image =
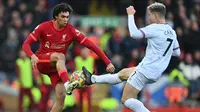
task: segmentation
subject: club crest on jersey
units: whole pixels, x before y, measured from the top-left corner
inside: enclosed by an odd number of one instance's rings
[[[75,29],[76,34],[78,37],[81,33],[79,30]]]
[[[48,40],[45,44],[46,49],[47,48],[50,48],[50,42]]]
[[[62,37],[62,41],[65,41],[65,39],[67,35],[68,34],[63,34]]]

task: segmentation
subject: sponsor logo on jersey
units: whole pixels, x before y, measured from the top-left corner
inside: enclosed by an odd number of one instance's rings
[[[50,42],[48,40],[45,44],[46,49],[47,48],[50,48]]]
[[[61,49],[65,48],[65,44],[52,44],[50,48],[53,49]]]
[[[48,40],[45,44],[45,48],[56,49],[64,49],[65,48],[65,44],[50,44],[50,42]]]

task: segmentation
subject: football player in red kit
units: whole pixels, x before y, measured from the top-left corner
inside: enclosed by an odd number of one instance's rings
[[[93,51],[104,61],[107,66],[106,71],[109,72],[114,72],[115,68],[111,62],[107,57],[95,44],[90,41],[78,30],[68,23],[69,16],[72,11],[72,9],[70,5],[63,3],[56,5],[53,10],[53,16],[54,20],[44,22],[38,25],[35,29],[28,37],[25,41],[23,45],[23,49],[25,52],[31,59],[32,64],[33,68],[37,68],[41,73],[46,74],[50,77],[52,84],[55,88],[56,94],[56,101],[51,111],[52,112],[59,112],[62,110],[66,93],[70,95],[73,89],[74,89],[78,82],[77,81],[70,83],[69,84],[69,79],[67,70],[65,66],[65,55],[70,44],[74,41],[75,41],[85,46]],[[34,54],[31,49],[31,44],[32,44],[37,41],[41,42],[40,43],[40,47],[38,51]]]

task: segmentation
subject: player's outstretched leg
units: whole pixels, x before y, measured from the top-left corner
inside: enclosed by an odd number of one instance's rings
[[[84,66],[82,69],[84,74],[86,75],[86,85],[90,85],[96,83],[103,84],[101,83],[108,84],[117,84],[127,80],[128,78],[134,70],[134,67],[122,69],[120,72],[113,74],[110,73],[101,75],[100,76],[94,75],[92,75]]]

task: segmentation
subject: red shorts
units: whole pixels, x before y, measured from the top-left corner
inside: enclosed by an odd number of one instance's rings
[[[37,67],[40,72],[41,73],[45,74],[49,76],[51,80],[51,82],[55,89],[57,83],[60,82],[62,82],[62,80],[61,80],[57,71],[55,67],[53,67],[51,63],[47,62],[39,62],[37,65]],[[50,57],[52,53],[46,53],[44,54],[37,54],[38,58],[41,60],[50,60]]]

